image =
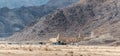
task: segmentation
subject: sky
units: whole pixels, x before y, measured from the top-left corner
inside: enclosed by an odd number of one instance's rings
[[[0,0],[0,8],[4,7],[13,8],[18,8],[22,6],[27,6],[25,7],[30,6],[39,6],[44,4],[48,2],[48,0]]]

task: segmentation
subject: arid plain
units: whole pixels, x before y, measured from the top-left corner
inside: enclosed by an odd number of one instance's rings
[[[0,56],[120,56],[120,47],[116,46],[72,46],[68,45],[62,46],[54,45],[56,46],[44,45],[11,45],[3,44],[5,45],[1,44],[0,47]]]

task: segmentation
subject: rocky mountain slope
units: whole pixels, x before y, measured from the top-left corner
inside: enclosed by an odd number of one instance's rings
[[[112,45],[119,44],[120,37],[119,36],[120,30],[119,32],[120,20],[120,2],[119,0],[79,0],[81,1],[77,3],[72,5],[65,8],[59,9],[55,11],[56,12],[50,14],[46,16],[41,18],[36,24],[30,27],[26,27],[23,31],[16,33],[7,40],[17,41],[15,40],[24,41],[34,41],[39,40],[37,41],[43,40],[47,40],[51,37],[55,37],[57,34],[61,34],[61,35],[69,37],[70,36],[76,37],[77,36],[80,34],[81,34],[81,38],[85,38],[83,40],[79,42],[79,44],[83,44],[97,45]]]
[[[57,9],[68,5],[73,3],[77,1],[78,0],[59,0],[61,1],[54,0],[50,0],[49,2],[44,5],[40,6],[36,6],[24,7],[24,6],[20,8],[10,9],[6,7],[0,9],[0,27],[1,25],[0,30],[0,37],[6,37],[11,35],[15,32],[17,32],[21,30],[25,27],[32,24],[29,23],[36,21],[36,19],[41,18],[41,17],[50,13]]]

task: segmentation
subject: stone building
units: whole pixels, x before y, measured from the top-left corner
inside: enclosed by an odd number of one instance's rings
[[[82,38],[80,34],[78,37],[64,37],[59,34],[58,34],[56,38],[51,38],[50,37],[49,42],[52,43],[65,44],[75,43],[80,41],[83,40],[83,36]]]

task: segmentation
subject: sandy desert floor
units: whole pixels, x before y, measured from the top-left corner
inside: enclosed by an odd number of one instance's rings
[[[0,56],[120,56],[120,47],[114,47],[110,46],[112,47],[108,46],[49,46],[45,45],[47,46],[43,45],[44,46],[38,45],[0,45]]]

